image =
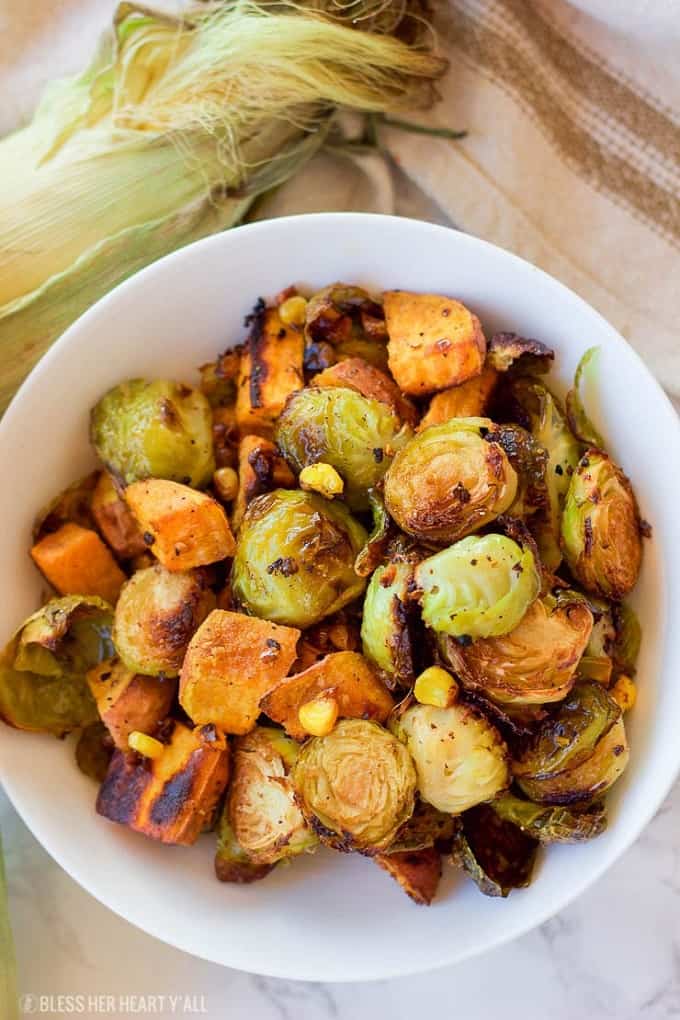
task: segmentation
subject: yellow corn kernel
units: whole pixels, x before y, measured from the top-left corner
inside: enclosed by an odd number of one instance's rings
[[[283,301],[278,310],[280,319],[284,325],[304,325],[306,317],[307,300],[303,297],[299,295],[294,295]]]
[[[339,711],[337,701],[332,697],[321,695],[301,705],[297,715],[301,725],[311,736],[322,737],[328,735],[333,729],[337,720]]]
[[[128,737],[128,745],[130,749],[145,757],[152,759],[156,759],[163,753],[165,745],[156,739],[140,731],[132,731]]]
[[[238,473],[231,467],[221,467],[214,472],[213,479],[213,483],[220,499],[224,502],[232,502],[237,496],[239,486]]]
[[[422,704],[442,708],[450,707],[456,700],[458,692],[458,686],[456,681],[444,668],[437,666],[432,666],[423,671],[416,679],[413,693],[418,702]]]
[[[302,489],[316,492],[329,499],[342,494],[344,487],[344,482],[336,470],[331,465],[324,463],[318,463],[304,467],[299,476],[299,482]]]
[[[609,692],[624,713],[632,709],[635,703],[637,695],[636,685],[630,676],[624,674],[620,674],[615,683]]]

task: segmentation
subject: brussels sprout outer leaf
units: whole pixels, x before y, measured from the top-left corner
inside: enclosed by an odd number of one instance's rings
[[[607,818],[604,804],[597,803],[581,809],[558,806],[543,806],[520,798],[510,793],[504,793],[490,804],[500,818],[517,826],[527,835],[537,840],[542,844],[579,842],[593,838],[604,832],[607,826]]]
[[[441,853],[433,847],[416,850],[377,855],[374,859],[378,865],[395,879],[406,894],[417,904],[430,905],[435,896],[442,872]]]
[[[529,374],[548,372],[551,364],[554,360],[554,351],[541,341],[525,338],[515,333],[509,332],[500,332],[493,335],[488,344],[487,357],[487,362],[499,372],[506,372],[513,368]]]
[[[356,574],[361,577],[369,577],[383,560],[389,539],[390,519],[382,499],[377,490],[372,489],[367,493],[373,518],[373,526],[365,544],[356,557],[354,568]]]
[[[467,811],[457,819],[452,851],[452,862],[463,869],[473,880],[484,895],[506,897],[512,889],[527,887],[530,883],[538,842],[512,823],[501,818],[490,805],[482,804]]]
[[[613,615],[615,634],[613,653],[617,667],[627,674],[635,674],[642,636],[642,630],[637,616],[632,608],[625,602],[613,607]]]
[[[391,687],[396,683],[406,686],[414,679],[413,651],[410,624],[413,614],[413,604],[408,601],[409,590],[414,574],[412,565],[402,562],[395,562],[379,568],[374,572],[367,589],[364,601],[361,634],[364,654],[384,673]]]
[[[113,752],[114,746],[107,729],[103,723],[96,721],[83,728],[76,745],[75,756],[77,765],[81,772],[91,778],[101,783],[106,776]]]
[[[573,388],[568,392],[566,400],[566,410],[568,422],[572,432],[583,444],[605,450],[605,443],[601,435],[595,427],[586,412],[581,395],[581,386],[588,371],[595,367],[595,362],[600,351],[600,347],[590,347],[579,360],[575,375]]]

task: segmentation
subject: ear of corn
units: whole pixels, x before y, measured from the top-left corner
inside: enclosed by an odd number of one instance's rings
[[[434,82],[446,65],[424,45],[422,26],[407,43],[392,33],[416,26],[417,0],[395,3],[373,0],[262,3],[255,0],[225,0],[191,7],[181,21],[125,2],[119,6],[112,28],[86,72],[51,86],[29,125],[0,142],[3,188],[0,198],[0,352],[0,410],[48,345],[85,309],[123,279],[171,250],[239,222],[257,196],[283,182],[309,159],[323,143],[338,107],[377,112],[430,104]]]

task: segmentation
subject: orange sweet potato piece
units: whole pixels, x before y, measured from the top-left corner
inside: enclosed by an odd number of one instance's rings
[[[114,604],[126,578],[107,547],[94,530],[70,522],[63,525],[56,531],[45,536],[31,548],[31,557],[47,579],[60,594],[96,595]]]
[[[378,865],[396,880],[407,895],[418,904],[430,905],[434,897],[442,874],[441,855],[434,847],[413,851],[404,851],[391,854],[379,854],[374,859]]]
[[[214,815],[219,799],[225,788],[229,777],[229,752],[225,737],[213,726],[190,728],[176,721],[162,754],[157,759],[141,759],[135,755],[115,751],[97,799],[96,810],[100,815],[164,843],[188,845],[193,844]]]
[[[280,318],[278,308],[256,308],[251,318],[251,332],[245,345],[240,364],[236,405],[236,420],[242,435],[254,433],[267,437],[272,437],[274,423],[280,414],[289,395],[304,386],[303,369],[304,339],[301,331],[292,326],[285,326]]]
[[[302,672],[282,679],[270,686],[260,703],[260,708],[270,719],[283,725],[288,735],[301,741],[307,735],[299,720],[299,708],[323,692],[331,691],[338,705],[339,717],[370,719],[383,723],[394,706],[392,698],[363,655],[353,650],[331,653]]]
[[[412,402],[402,394],[395,382],[383,371],[359,357],[352,357],[340,361],[314,376],[313,382],[314,386],[339,386],[353,389],[365,396],[386,404],[392,408],[402,421],[414,425],[418,422],[418,413]]]
[[[498,371],[486,363],[481,374],[459,385],[446,389],[432,397],[427,411],[420,422],[419,431],[429,426],[444,423],[455,417],[478,417],[484,415],[490,397],[498,379]]]
[[[287,674],[296,657],[296,645],[300,634],[299,630],[230,611],[214,610],[197,631],[189,644],[180,676],[180,704],[195,723],[213,723],[226,733],[245,734],[253,728],[260,712],[259,703],[264,692]]]
[[[183,571],[218,562],[234,554],[236,546],[224,509],[218,502],[206,494],[179,483],[163,479],[148,479],[132,483],[125,489],[125,497],[151,549],[162,565],[171,571]]]
[[[255,497],[276,488],[289,488],[295,486],[295,478],[286,462],[279,454],[273,442],[258,435],[247,435],[242,438],[239,446],[238,465],[239,487],[232,514],[232,524],[234,531],[238,530],[248,505]]]
[[[457,385],[480,374],[483,366],[486,350],[486,341],[478,318],[457,300],[437,295],[392,291],[384,294],[384,307],[388,336],[388,359],[391,372],[402,392],[412,395],[422,395]]]
[[[146,548],[142,534],[128,506],[118,493],[111,477],[106,471],[101,471],[92,496],[91,511],[98,527],[104,538],[116,554],[123,559],[131,559],[142,554]]]
[[[213,446],[216,464],[217,468],[227,466],[234,467],[237,461],[238,431],[235,404],[230,404],[226,406],[220,406],[213,409],[213,421],[212,426]]]
[[[87,674],[88,683],[96,702],[100,718],[107,728],[116,747],[123,751],[128,751],[128,736],[134,730],[153,735],[160,722],[168,716],[177,688],[175,679],[137,674],[130,670],[117,658],[101,662]]]

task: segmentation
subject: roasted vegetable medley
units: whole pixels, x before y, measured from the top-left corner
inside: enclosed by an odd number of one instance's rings
[[[76,762],[99,786],[95,809],[104,817],[158,841],[188,845],[200,838],[216,838],[215,872],[222,882],[249,883],[263,878],[283,861],[326,847],[370,857],[419,904],[433,901],[445,859],[466,872],[486,895],[502,895],[529,883],[539,846],[594,838],[606,828],[604,796],[628,764],[625,713],[634,706],[640,627],[626,598],[636,584],[648,525],[641,519],[630,483],[587,416],[579,386],[595,361],[588,351],[564,405],[545,381],[555,353],[542,342],[506,332],[487,338],[475,313],[450,297],[395,291],[376,297],[355,286],[335,283],[308,299],[290,287],[269,304],[259,299],[238,344],[201,368],[198,386],[165,379],[124,381],[103,395],[91,412],[90,436],[100,467],[57,497],[36,521],[31,558],[57,594],[18,628],[1,655],[0,716],[13,727],[60,736],[77,730]]]

